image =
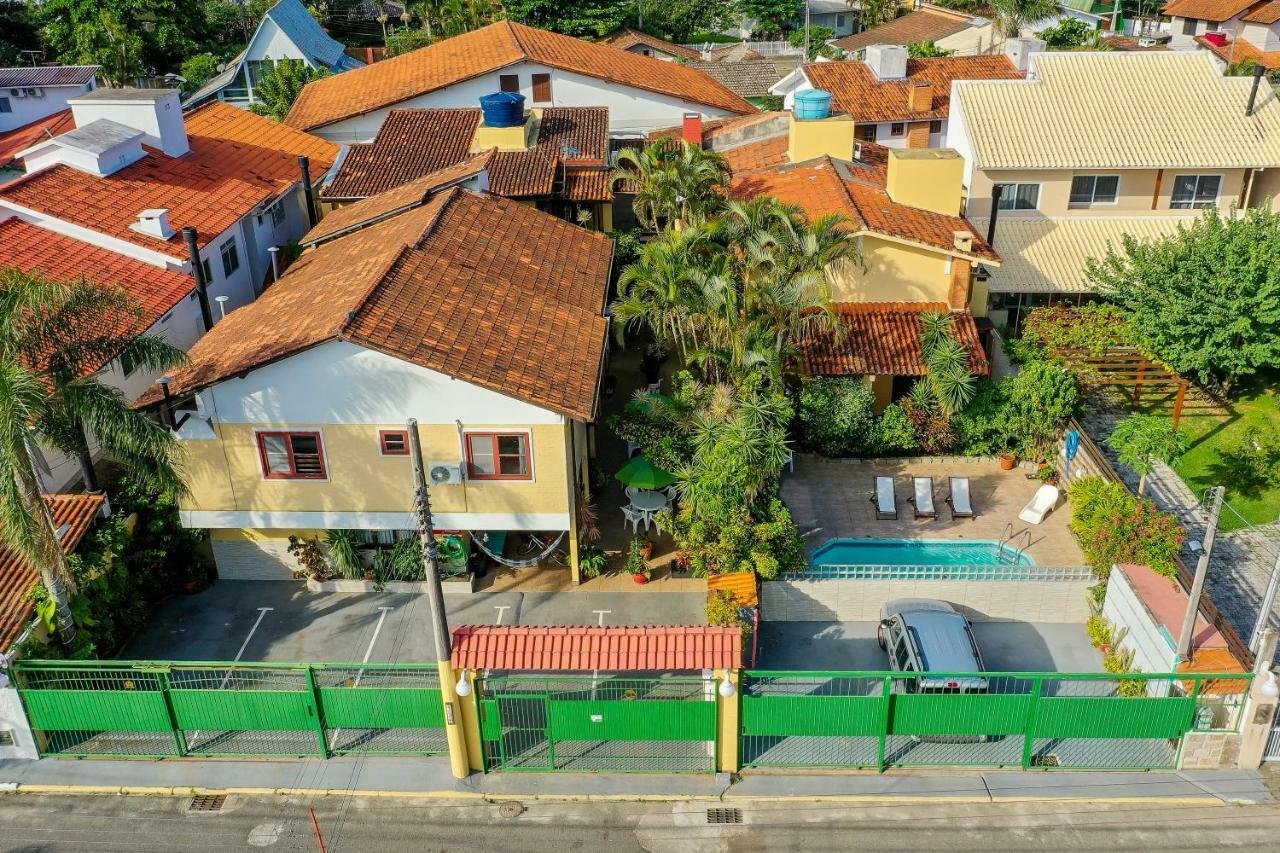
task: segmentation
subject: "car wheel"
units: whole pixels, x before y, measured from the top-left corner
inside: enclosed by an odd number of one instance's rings
[[[887,651],[888,642],[885,629],[883,625],[882,625],[877,628],[877,642],[882,651]]]

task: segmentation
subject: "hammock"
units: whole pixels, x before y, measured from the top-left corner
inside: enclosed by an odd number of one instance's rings
[[[483,553],[503,566],[514,568],[523,568],[536,565],[548,556],[559,546],[565,535],[566,531],[561,531],[558,537],[540,554],[532,558],[524,560],[512,560],[494,553],[483,543],[484,532],[478,533],[470,532],[471,540]]]

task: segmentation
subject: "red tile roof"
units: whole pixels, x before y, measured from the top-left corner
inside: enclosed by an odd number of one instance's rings
[[[800,347],[805,364],[811,374],[821,376],[922,376],[928,372],[922,357],[920,315],[931,311],[945,313],[950,309],[943,303],[901,302],[897,303],[836,303],[835,308],[844,330],[843,334],[824,333],[816,334],[801,342]],[[950,311],[955,321],[953,329],[958,341],[969,351],[972,372],[981,375],[989,374],[989,363],[979,341],[975,323],[968,311]]]
[[[326,199],[366,198],[475,156],[469,151],[481,117],[479,108],[392,109],[372,143],[352,146],[330,185],[322,192]],[[565,163],[586,167],[595,166],[604,174],[609,154],[608,109],[604,106],[541,109],[536,144],[530,150],[497,152],[489,163],[490,192],[509,197],[535,197],[555,195],[554,184]],[[584,200],[603,201],[612,198],[601,181],[604,192]]]
[[[1280,51],[1262,51],[1252,43],[1239,38],[1229,41],[1224,45],[1218,45],[1209,41],[1203,36],[1196,36],[1195,41],[1202,46],[1212,51],[1225,62],[1232,63],[1239,63],[1249,59],[1269,70],[1280,67]]]
[[[1163,9],[1164,14],[1173,17],[1179,17],[1218,22],[1227,21],[1254,5],[1258,0],[1172,0]]]
[[[20,164],[13,163],[17,154],[44,138],[74,129],[74,122],[69,108],[0,135],[0,170],[11,166],[18,168]]]
[[[699,626],[688,627],[674,626],[460,626],[452,631],[453,647],[452,661],[454,668],[558,672],[581,671],[682,671],[708,669],[736,669],[742,666],[741,627]]]
[[[831,45],[847,52],[860,51],[871,45],[885,44],[906,46],[914,43],[936,41],[960,32],[973,26],[974,16],[952,10],[931,8],[916,10],[870,29],[834,40]]]
[[[387,107],[523,61],[527,61],[740,114],[756,112],[755,107],[703,73],[680,65],[631,53],[603,44],[590,42],[506,21],[502,21],[359,69],[312,82],[305,87],[285,120],[291,127],[310,130]]]
[[[482,196],[454,187],[417,207],[323,244],[303,254],[258,300],[226,316],[189,351],[190,365],[175,372],[171,392],[183,395],[329,340],[349,341],[582,420],[594,419],[608,323],[603,315],[613,248],[609,239],[520,203],[492,195]],[[160,399],[155,387],[139,398],[138,405],[148,405]]]
[[[1252,23],[1259,23],[1268,25],[1273,24],[1280,20],[1280,0],[1269,0],[1252,9],[1242,20]]]
[[[145,247],[169,253],[183,252],[181,227],[194,226],[199,230],[201,246],[208,243],[259,204],[275,196],[299,180],[298,155],[310,156],[313,178],[322,174],[335,162],[339,147],[329,142],[215,100],[185,115],[191,152],[176,159],[150,149],[142,159],[104,178],[60,164],[0,186],[0,199]],[[167,207],[176,234],[167,241],[144,235],[130,227],[142,210]]]
[[[6,652],[33,618],[33,604],[26,597],[39,581],[39,573],[29,562],[7,547],[0,545],[0,653]],[[69,554],[73,552],[102,508],[105,498],[101,495],[45,495],[56,531],[66,528],[59,539],[63,552]]]
[[[881,81],[866,63],[858,60],[812,63],[802,66],[804,73],[814,86],[832,94],[834,108],[849,115],[857,122],[940,119],[948,117],[951,85],[954,80],[980,80],[1021,79],[1023,75],[1007,56],[962,56],[908,59],[906,79]],[[912,111],[907,104],[912,85],[932,84],[932,96],[930,110]]]
[[[666,41],[646,33],[627,29],[601,40],[601,43],[620,49],[626,50],[637,45],[644,45],[673,56],[695,61],[701,59],[701,55],[699,51]]]

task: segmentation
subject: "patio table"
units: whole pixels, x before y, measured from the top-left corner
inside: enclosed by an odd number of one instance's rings
[[[670,500],[666,494],[659,491],[637,490],[631,498],[631,506],[644,512],[656,512],[665,508]]]

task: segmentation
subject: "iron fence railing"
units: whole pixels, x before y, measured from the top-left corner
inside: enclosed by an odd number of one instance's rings
[[[972,565],[876,565],[820,564],[811,565],[800,571],[786,573],[781,580],[825,580],[830,579],[853,580],[1012,580],[1045,581],[1094,581],[1092,569],[1086,565],[1026,565],[1004,564]]]

